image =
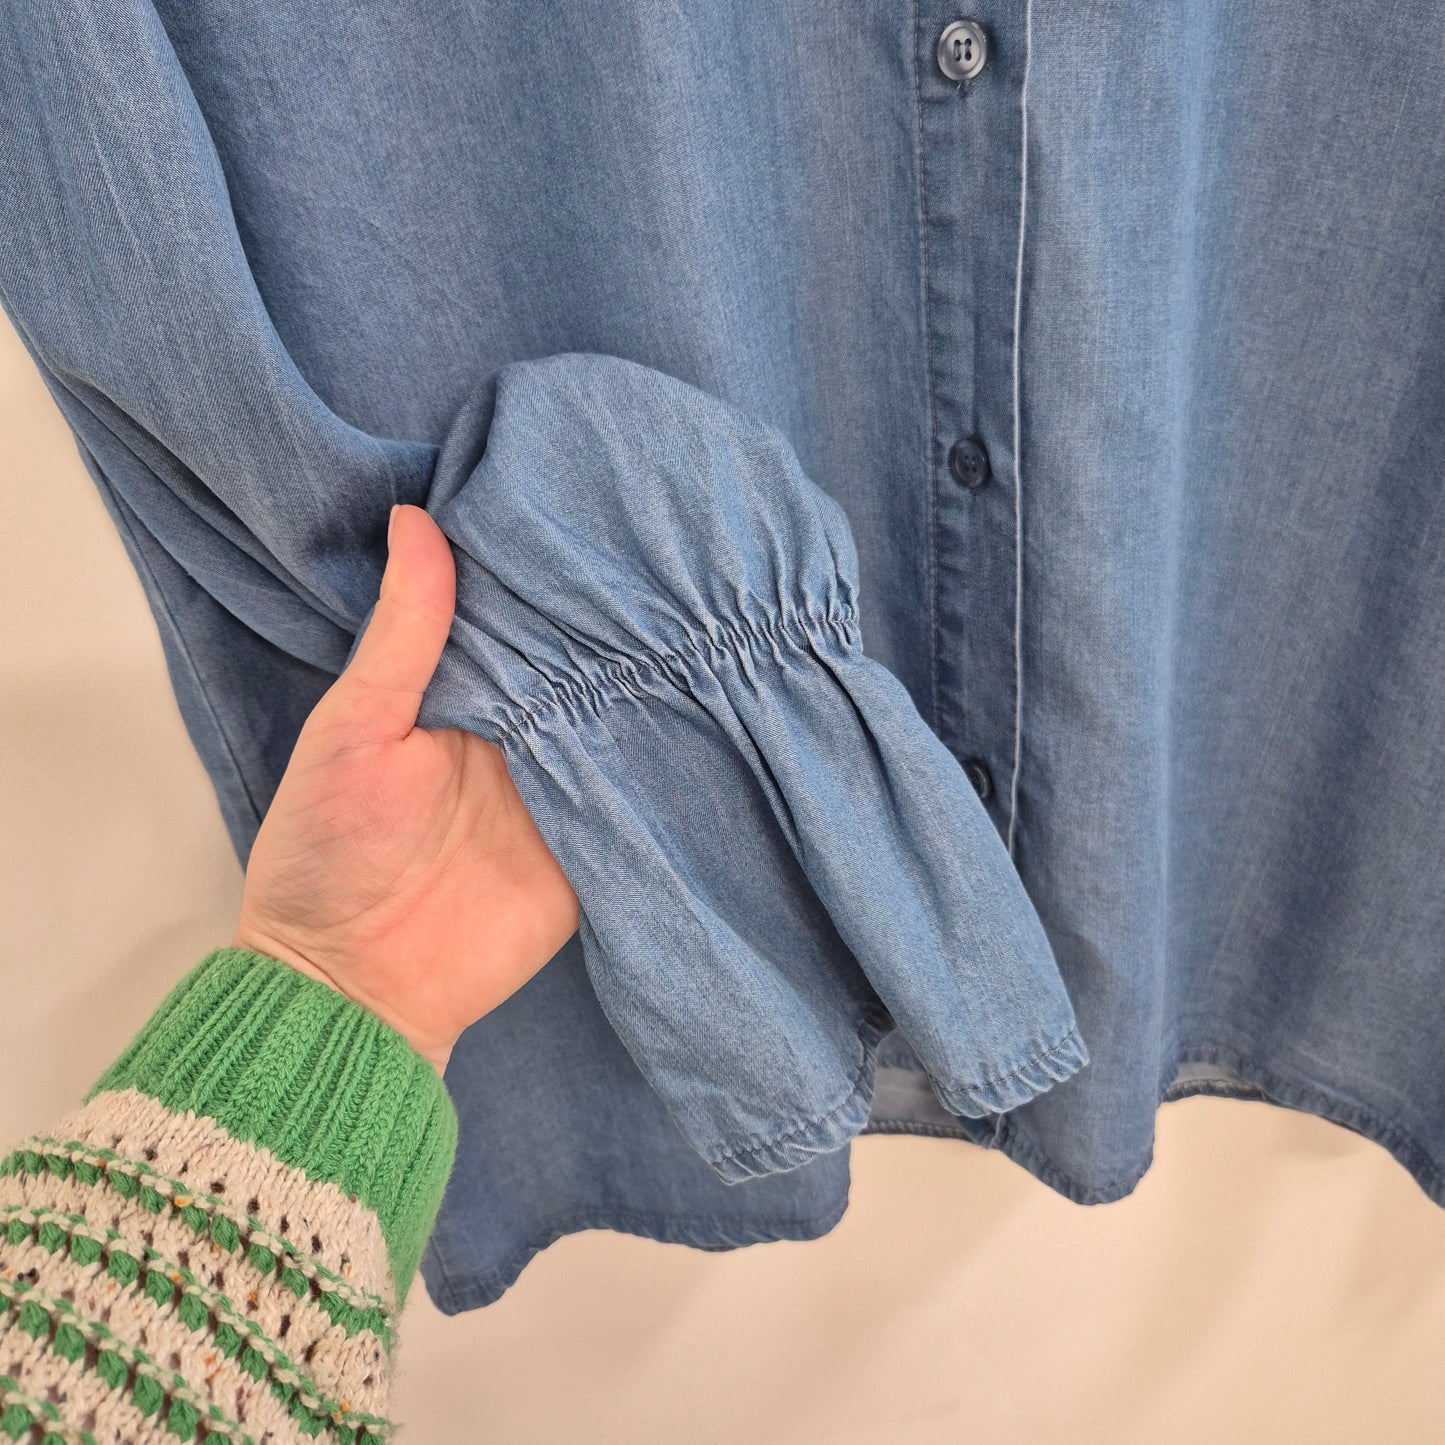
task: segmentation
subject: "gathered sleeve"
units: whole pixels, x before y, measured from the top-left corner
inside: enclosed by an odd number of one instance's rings
[[[580,898],[586,966],[609,1019],[691,1143],[727,1181],[795,1166],[857,1134],[867,1119],[874,1045],[896,1022],[952,1112],[974,1116],[1011,1109],[1075,1072],[1088,1059],[1047,939],[999,837],[958,763],[929,729],[900,683],[862,650],[856,555],[843,509],[805,476],[782,434],[706,393],[618,357],[570,354],[504,367],[465,409],[442,451],[427,506],[455,545],[459,602],[451,639],[422,707],[421,725],[468,727],[502,746],[514,783]]]

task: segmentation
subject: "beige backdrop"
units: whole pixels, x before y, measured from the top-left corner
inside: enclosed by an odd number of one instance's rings
[[[437,1314],[418,1283],[402,1328],[397,1408],[404,1442],[497,1442],[501,1445],[865,1445],[1044,1444],[1436,1444],[1445,1440],[1445,1216],[1382,1150],[1333,1125],[1259,1104],[1195,1099],[1162,1110],[1156,1165],[1130,1200],[1087,1210],[1063,1201],[1004,1158],[955,1141],[872,1137],[855,1146],[851,1212],[828,1239],[710,1255],[599,1232],[567,1239],[541,1255],[500,1305],[451,1320]],[[178,977],[232,931],[242,880],[209,785],[173,702],[158,638],[137,579],[60,417],[14,334],[0,321],[0,619],[0,1134],[7,1143],[71,1106]]]

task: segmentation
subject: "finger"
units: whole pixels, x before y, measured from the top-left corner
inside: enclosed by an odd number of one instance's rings
[[[448,539],[429,514],[420,507],[401,505],[394,508],[389,531],[388,558],[376,607],[350,662],[328,695],[338,712],[345,712],[349,727],[373,739],[402,738],[414,727],[423,692],[431,679],[449,634],[455,606],[455,564]]]

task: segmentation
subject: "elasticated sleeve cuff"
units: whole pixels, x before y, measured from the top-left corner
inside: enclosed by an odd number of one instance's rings
[[[703,392],[619,358],[571,355],[507,367],[463,415],[443,452],[428,506],[455,545],[459,603],[451,641],[422,707],[422,726],[464,726],[500,744],[518,790],[581,900],[583,953],[602,1007],[695,1148],[726,1181],[795,1166],[850,1139],[866,1123],[876,1042],[895,1023],[904,1031],[948,1109],[971,1116],[1010,1109],[1066,1078],[1088,1060],[1047,939],[998,835],[958,763],[927,727],[901,683],[862,652],[854,546],[842,509],[806,477],[781,434]]]

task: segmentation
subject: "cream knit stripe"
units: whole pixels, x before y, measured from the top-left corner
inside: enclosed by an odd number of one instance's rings
[[[390,1343],[390,1317],[374,1305],[354,1303],[368,1299],[343,1282],[319,1277],[312,1261],[283,1255],[281,1246],[259,1231],[248,1235],[226,1215],[217,1211],[210,1214],[181,1190],[171,1199],[172,1183],[141,1173],[127,1160],[107,1160],[100,1152],[32,1138],[0,1163],[0,1205],[22,1202],[44,1209],[54,1190],[72,1181],[90,1194],[90,1203],[74,1212],[100,1218],[141,1202],[137,1217],[180,1224],[198,1244],[217,1249],[224,1260],[245,1261],[258,1279],[268,1279],[289,1299],[314,1299],[317,1308],[349,1334],[369,1331]],[[157,1208],[144,1208],[148,1188]],[[252,1253],[251,1246],[260,1246],[260,1257]],[[146,1189],[137,1187],[137,1177],[146,1184]],[[286,1266],[277,1273],[277,1258]]]
[[[168,1273],[189,1272],[206,1301],[221,1297],[229,1301],[232,1313],[216,1310],[219,1319],[247,1322],[275,1341],[295,1370],[310,1377],[321,1397],[349,1400],[359,1411],[381,1415],[386,1407],[388,1359],[382,1339],[368,1330],[350,1335],[323,1312],[308,1295],[298,1298],[275,1275],[263,1276],[251,1264],[245,1252],[229,1253],[173,1215],[152,1216],[111,1195],[104,1210],[95,1207],[105,1196],[90,1186],[43,1176],[38,1179],[0,1180],[0,1246],[7,1221],[14,1217],[53,1216],[66,1229],[115,1246],[139,1261],[153,1253]],[[11,1202],[4,1197],[19,1182],[30,1199]],[[71,1222],[74,1215],[86,1215],[84,1228]]]
[[[45,1439],[58,1438],[66,1445],[96,1445],[95,1438],[79,1427],[65,1423],[57,1418],[59,1412],[52,1402],[39,1400],[19,1390],[17,1381],[0,1369],[0,1427],[8,1427],[4,1417],[11,1407],[21,1407],[32,1417],[32,1430],[37,1423],[46,1431]],[[7,1433],[13,1437],[16,1429],[7,1428]]]
[[[233,1138],[213,1120],[188,1112],[174,1112],[155,1099],[131,1089],[102,1093],[60,1122],[50,1133],[59,1140],[74,1141],[148,1165],[154,1172],[192,1191],[202,1207],[221,1208],[240,1224],[249,1216],[268,1236],[289,1242],[301,1256],[314,1260],[326,1273],[350,1284],[391,1314],[397,1302],[385,1242],[376,1214],[332,1184],[312,1181],[300,1170],[281,1162],[267,1149]]]
[[[296,1388],[307,1406],[331,1416],[340,1405],[350,1406],[351,1416],[384,1430],[389,1359],[376,1335],[348,1335],[313,1308],[312,1320],[326,1329],[315,1338],[297,1324],[303,1303],[286,1293],[287,1305],[255,1306],[237,1291],[238,1302],[200,1284],[193,1250],[189,1268],[177,1261],[156,1230],[156,1247],[151,1250],[115,1231],[77,1223],[67,1214],[38,1208],[8,1213],[0,1208],[0,1235],[9,1220],[53,1225],[70,1238],[89,1238],[105,1248],[117,1247],[133,1259],[150,1259],[180,1291],[204,1304],[208,1317],[203,1328],[188,1326],[173,1306],[160,1306],[134,1286],[129,1287],[153,1310],[163,1308],[202,1350],[201,1359],[216,1350],[214,1321],[232,1325],[266,1364],[270,1379]],[[39,1251],[29,1257],[44,1286],[60,1274],[45,1260],[69,1260],[67,1243],[53,1251],[36,1240],[0,1245],[0,1261],[24,1260],[23,1250]],[[103,1259],[96,1264],[74,1266],[105,1282],[104,1298],[116,1295],[117,1286]],[[112,1323],[108,1327],[150,1354],[150,1346]]]
[[[36,1414],[35,1400],[47,1400],[53,1390],[60,1409],[99,1445],[178,1445],[175,1435],[166,1433],[163,1421],[144,1416],[128,1398],[110,1388],[98,1374],[84,1368],[83,1361],[70,1362],[48,1349],[47,1345],[11,1328],[0,1339],[0,1374],[10,1374],[30,1400],[21,1400]],[[74,1439],[82,1438],[73,1425]]]
[[[65,1445],[97,1445],[95,1437],[77,1427],[56,1419],[51,1412],[56,1409],[49,1401],[41,1402],[19,1390],[16,1381],[0,1370],[0,1426],[6,1425],[4,1415],[14,1407],[23,1408],[32,1418],[32,1433],[36,1424],[45,1430],[44,1439],[59,1439]],[[13,1437],[16,1431],[10,1428],[7,1432]],[[119,1435],[114,1440],[124,1440]]]
[[[169,1209],[189,1223],[197,1235],[209,1231],[225,1249],[260,1247],[271,1258],[270,1269],[280,1264],[306,1282],[316,1284],[319,1294],[334,1302],[343,1315],[354,1317],[353,1327],[365,1326],[388,1332],[390,1316],[377,1299],[323,1270],[310,1258],[296,1251],[294,1244],[269,1233],[244,1216],[238,1220],[222,1201],[196,1196],[186,1184],[157,1175],[143,1162],[115,1157],[110,1151],[36,1136],[0,1161],[0,1177],[33,1175],[37,1177],[78,1178],[83,1183],[125,1199],[153,1200],[149,1213],[162,1214]]]
[[[283,1407],[266,1395],[265,1386],[247,1379],[239,1394],[233,1394],[218,1420],[210,1415],[211,1400],[193,1388],[190,1382],[208,1378],[206,1368],[195,1374],[197,1359],[167,1348],[168,1340],[159,1334],[150,1349],[123,1338],[101,1313],[125,1323],[123,1300],[133,1292],[117,1287],[115,1296],[101,1301],[98,1312],[63,1299],[38,1286],[27,1286],[18,1292],[15,1283],[0,1283],[0,1315],[8,1327],[0,1354],[23,1364],[22,1382],[30,1389],[64,1380],[67,1384],[89,1374],[105,1385],[104,1377],[86,1365],[85,1355],[71,1361],[55,1348],[52,1336],[33,1338],[14,1322],[19,1311],[11,1299],[32,1303],[77,1329],[88,1345],[115,1353],[137,1375],[154,1382],[156,1399],[165,1401],[155,1417],[172,1442],[178,1437],[164,1425],[170,1400],[182,1400],[239,1445],[259,1445],[264,1429],[275,1429],[274,1418],[279,1415],[287,1433],[274,1433],[269,1439],[293,1445],[315,1438],[302,1435]],[[119,1402],[128,1398],[123,1390],[111,1389],[110,1396]],[[185,1383],[177,1380],[177,1374],[188,1371]],[[257,1409],[265,1403],[273,1409]],[[97,1302],[87,1297],[88,1306]]]
[[[292,1445],[315,1438],[304,1434],[286,1406],[270,1392],[268,1378],[254,1379],[221,1353],[209,1339],[190,1330],[176,1315],[173,1307],[164,1307],[133,1288],[116,1288],[114,1281],[63,1256],[52,1256],[39,1245],[26,1250],[12,1248],[6,1252],[20,1261],[20,1272],[32,1267],[41,1272],[42,1288],[27,1290],[21,1298],[35,1300],[52,1311],[68,1303],[75,1314],[71,1321],[90,1342],[92,1324],[101,1323],[112,1339],[97,1334],[92,1342],[115,1351],[128,1361],[145,1359],[152,1363],[147,1370],[170,1396],[180,1396],[207,1416],[213,1407],[226,1419],[221,1428],[238,1426],[256,1441],[271,1440]],[[188,1383],[185,1391],[174,1387],[176,1373]],[[60,1359],[45,1341],[38,1342],[53,1358]]]

